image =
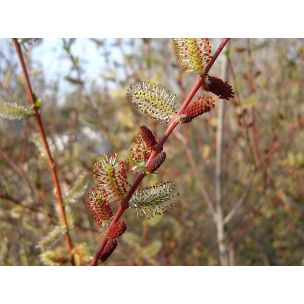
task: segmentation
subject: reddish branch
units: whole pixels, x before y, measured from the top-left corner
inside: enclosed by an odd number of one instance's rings
[[[171,120],[164,134],[154,149],[151,153],[146,165],[150,164],[153,159],[161,152],[165,143],[169,137],[172,132],[179,123],[180,114],[185,110],[197,92],[200,88],[203,82],[205,77],[211,68],[222,51],[229,40],[229,38],[226,38],[221,41],[221,43],[214,54],[211,61],[209,63],[205,68],[204,73],[198,77],[192,89],[175,116]],[[117,222],[128,207],[128,203],[130,199],[146,175],[144,172],[139,172],[133,184],[123,200],[120,205],[108,228],[108,232],[112,225]],[[93,259],[91,263],[92,266],[97,266],[102,253],[105,246],[110,238],[107,233],[102,240]]]
[[[34,111],[34,115],[36,119],[38,129],[42,142],[44,148],[46,153],[49,167],[51,174],[56,196],[58,209],[60,214],[60,218],[62,223],[66,229],[65,238],[66,243],[67,247],[71,253],[74,247],[68,228],[68,222],[64,205],[61,188],[59,183],[56,165],[55,161],[50,150],[49,144],[48,144],[44,127],[39,109],[36,105],[36,97],[33,91],[29,77],[23,54],[21,47],[17,39],[13,38],[13,43],[15,47],[25,80],[25,85],[27,96],[29,101],[33,106]],[[74,255],[72,254],[72,264],[75,266]]]

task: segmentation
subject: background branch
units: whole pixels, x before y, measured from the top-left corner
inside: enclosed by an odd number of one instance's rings
[[[57,203],[58,208],[62,225],[66,228],[65,237],[66,242],[67,246],[71,253],[72,257],[71,263],[75,266],[74,256],[72,252],[74,246],[70,235],[67,218],[65,210],[64,203],[62,196],[62,193],[59,181],[57,172],[56,163],[52,155],[49,145],[47,141],[46,135],[39,108],[36,105],[36,101],[37,99],[33,91],[27,69],[24,59],[23,53],[20,45],[18,39],[14,38],[13,41],[19,61],[25,80],[25,84],[27,95],[29,101],[33,106],[38,129],[43,146],[45,150],[46,155],[54,186]]]
[[[215,168],[215,218],[217,233],[217,238],[220,261],[222,266],[228,265],[229,261],[228,257],[227,248],[225,242],[226,237],[223,210],[222,203],[223,205],[222,196],[222,168],[223,146],[223,133],[224,117],[224,113],[225,101],[218,103],[217,127],[216,140],[216,145]],[[222,79],[227,81],[228,71],[227,58],[223,55],[222,62]]]

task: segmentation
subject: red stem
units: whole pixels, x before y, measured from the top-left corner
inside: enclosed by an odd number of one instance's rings
[[[116,222],[117,222],[126,209],[128,209],[128,202],[136,190],[139,185],[146,175],[144,172],[139,172],[133,184],[129,190],[124,200],[120,205],[108,228],[108,229]],[[103,249],[106,244],[108,239],[106,235],[100,244],[96,253],[91,263],[92,266],[96,266],[98,263],[98,261]]]
[[[36,106],[36,98],[32,88],[26,65],[24,59],[21,47],[17,39],[14,37],[13,41],[25,80],[25,87],[29,102],[33,105],[34,113],[36,120],[38,129],[47,157],[50,172],[51,172],[52,179],[55,190],[56,200],[57,198],[57,204],[59,211],[62,223],[66,229],[65,235],[65,239],[67,247],[71,253],[72,259],[71,261],[72,265],[75,265],[73,250],[74,246],[73,245],[72,239],[68,229],[68,222],[65,209],[60,185],[57,172],[56,164],[51,152],[48,144],[44,127],[39,109]]]
[[[213,56],[211,60],[207,66],[206,67],[204,71],[203,76],[206,76],[210,70],[216,60],[222,51],[223,49],[230,39],[231,38],[224,38],[221,42],[219,46]]]
[[[224,38],[221,42],[208,65],[205,68],[203,74],[198,77],[192,89],[183,103],[175,116],[171,120],[164,134],[158,143],[156,149],[152,151],[146,165],[151,162],[158,153],[162,150],[163,146],[175,128],[179,123],[179,115],[184,111],[200,88],[205,77],[213,65],[225,46],[229,40],[229,38]],[[146,175],[144,172],[140,172],[137,176],[133,184],[126,195],[125,199],[121,203],[119,207],[108,228],[109,229],[113,224],[113,223],[117,222],[122,215],[128,207],[128,203],[130,199]],[[101,254],[108,240],[107,233],[102,240],[92,261],[90,266],[97,266]]]

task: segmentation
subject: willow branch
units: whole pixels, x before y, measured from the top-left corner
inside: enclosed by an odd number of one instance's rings
[[[47,139],[39,108],[36,107],[36,97],[33,91],[28,73],[23,54],[21,47],[17,39],[14,37],[13,41],[19,61],[25,80],[25,86],[27,95],[29,102],[33,105],[34,113],[35,118],[37,123],[37,126],[40,136],[47,158],[49,169],[51,173],[53,183],[55,190],[56,199],[62,225],[66,228],[65,237],[66,244],[71,254],[74,248],[71,236],[69,232],[68,222],[65,209],[60,185],[57,172],[56,164],[51,152]],[[72,264],[75,265],[73,253],[72,256]]]
[[[166,130],[156,146],[156,148],[152,151],[146,164],[147,165],[154,159],[163,148],[164,145],[173,131],[179,123],[179,117],[181,113],[185,110],[195,95],[200,88],[204,80],[205,75],[207,74],[213,65],[225,46],[229,40],[229,38],[224,38],[214,54],[212,59],[206,67],[203,74],[197,77],[196,81],[193,87],[179,109],[177,113],[171,120]],[[128,208],[128,203],[133,194],[142,181],[146,175],[144,172],[140,172],[137,176],[129,191],[127,192],[126,196],[120,205],[108,228],[108,232],[111,226],[120,219],[122,215]],[[106,244],[108,240],[107,232],[101,241],[96,253],[95,254],[91,263],[92,266],[98,266],[98,261]]]
[[[226,234],[224,221],[223,210],[223,196],[222,173],[223,147],[224,117],[224,108],[225,104],[223,102],[218,105],[217,127],[216,136],[216,144],[215,167],[215,210],[216,214],[215,218],[215,222],[217,233],[217,237],[219,256],[220,261],[221,265],[228,265],[229,263],[227,248],[225,242]],[[224,57],[222,65],[222,73],[223,79],[227,80],[227,71],[228,73],[227,64],[227,58]]]

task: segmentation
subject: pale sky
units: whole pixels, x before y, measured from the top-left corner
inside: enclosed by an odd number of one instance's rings
[[[45,80],[50,83],[55,80],[59,80],[59,98],[63,98],[65,94],[75,87],[63,78],[68,75],[71,67],[71,63],[68,59],[63,49],[63,44],[62,39],[55,39],[45,38],[39,44],[33,47],[29,47],[34,66],[35,66],[35,62],[39,62],[42,66],[42,70]],[[107,68],[101,48],[97,48],[95,43],[87,39],[77,39],[75,43],[72,46],[72,54],[79,56],[82,68],[83,68],[83,80],[87,83],[94,81],[98,84],[101,83],[100,75],[104,74],[106,68]],[[111,47],[111,45],[114,41],[114,39],[107,39],[105,43],[109,46],[111,59],[120,62],[122,61],[121,54],[116,47]],[[6,55],[11,49],[11,43],[10,39],[0,39],[0,48]]]

